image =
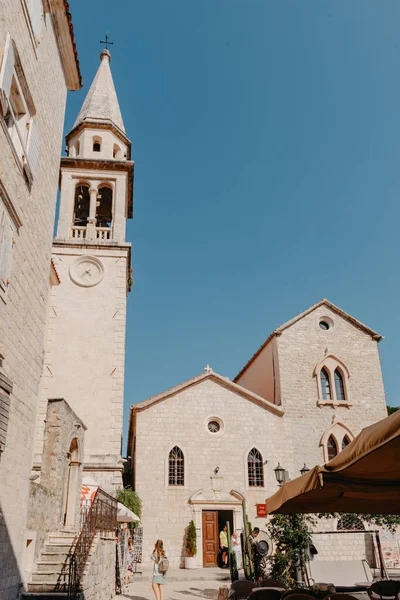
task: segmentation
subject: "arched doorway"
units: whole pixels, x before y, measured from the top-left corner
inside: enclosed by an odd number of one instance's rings
[[[71,442],[69,451],[67,455],[68,459],[68,471],[66,479],[67,483],[64,516],[64,526],[74,528],[76,520],[76,514],[80,492],[78,488],[79,478],[79,469],[81,464],[79,461],[79,452],[78,439],[74,438]]]

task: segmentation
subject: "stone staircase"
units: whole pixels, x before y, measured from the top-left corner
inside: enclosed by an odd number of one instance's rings
[[[75,538],[75,533],[63,531],[59,532],[49,533],[38,560],[36,564],[36,570],[32,572],[30,581],[27,585],[27,592],[22,594],[22,598],[49,600],[62,599],[67,598],[67,594],[69,563],[69,557],[72,551]]]

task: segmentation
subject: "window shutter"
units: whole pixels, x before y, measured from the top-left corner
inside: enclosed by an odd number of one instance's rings
[[[40,41],[40,37],[42,22],[42,0],[28,0],[27,5],[28,3],[28,10],[31,23],[35,38],[38,44]]]
[[[35,175],[38,160],[40,140],[35,121],[31,118],[29,126],[29,132],[27,144],[27,151],[26,162],[25,167],[28,166],[27,173],[29,178],[32,179]]]
[[[9,34],[7,34],[7,38],[3,53],[3,57],[0,74],[0,110],[2,115],[6,114],[8,106],[8,101],[10,94],[15,61],[14,56],[14,52],[11,38]]]
[[[13,238],[13,231],[8,213],[5,207],[1,203],[0,208],[0,284],[5,290],[7,287],[11,272]]]

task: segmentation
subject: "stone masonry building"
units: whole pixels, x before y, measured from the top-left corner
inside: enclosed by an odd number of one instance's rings
[[[126,219],[132,217],[134,163],[130,160],[131,144],[126,134],[110,69],[111,56],[109,50],[102,50],[100,58],[100,65],[72,130],[67,136],[68,157],[61,158],[61,183],[60,206],[56,238],[53,243],[52,259],[58,276],[58,284],[53,286],[49,304],[43,371],[40,383],[34,458],[34,470],[39,473],[42,465],[45,418],[48,398],[64,398],[87,427],[83,465],[84,475],[93,477],[106,491],[112,493],[122,485],[123,462],[121,452],[123,405],[126,313],[127,294],[131,284],[131,245],[125,241]]]
[[[81,80],[68,3],[64,0],[3,0],[0,4],[0,598],[4,600],[16,598],[24,579],[27,515],[39,381],[42,373],[46,314],[51,283],[56,277],[51,264],[51,248],[59,172],[59,164],[67,91],[81,89]]]
[[[233,529],[239,532],[243,528],[241,499],[246,499],[248,516],[253,526],[265,527],[265,518],[257,517],[256,507],[278,489],[274,469],[279,462],[292,478],[298,476],[305,463],[309,467],[324,463],[334,456],[365,427],[385,417],[387,413],[378,347],[381,336],[325,299],[273,332],[233,381],[208,369],[202,374],[161,394],[131,407],[128,447],[132,485],[143,501],[144,561],[148,559],[156,539],[163,539],[173,565],[180,566],[183,560],[185,531],[192,518],[197,526],[198,566],[214,566],[217,562],[219,530],[228,519]],[[332,541],[320,537],[320,557],[330,556],[327,547]],[[364,540],[359,548],[352,539],[354,557],[368,554]]]

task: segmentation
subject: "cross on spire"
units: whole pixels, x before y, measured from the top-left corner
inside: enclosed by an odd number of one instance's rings
[[[105,44],[105,49],[109,49],[108,48],[109,45],[113,45],[113,42],[109,41],[108,36],[108,32],[106,32],[105,36],[105,40],[101,40],[100,42],[101,44]]]

